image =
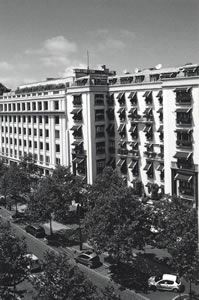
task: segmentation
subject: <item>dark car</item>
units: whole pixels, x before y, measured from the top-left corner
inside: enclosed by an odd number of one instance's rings
[[[84,250],[86,251],[82,251],[76,255],[75,260],[75,261],[83,264],[89,267],[89,268],[93,268],[97,267],[101,265],[100,259],[98,255],[99,254],[97,254],[91,250]]]
[[[27,219],[27,215],[23,212],[21,212],[17,211],[16,213],[12,215],[12,221],[15,223],[25,222]]]
[[[31,225],[27,225],[25,228],[26,232],[30,233],[31,234],[36,237],[41,238],[45,237],[46,233],[45,235],[45,231],[43,227],[39,225],[35,224],[33,225],[32,223]]]

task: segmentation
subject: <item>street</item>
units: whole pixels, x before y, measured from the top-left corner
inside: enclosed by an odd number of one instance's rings
[[[23,229],[23,225],[21,226],[14,224],[10,222],[11,226],[15,232],[18,237],[25,236],[28,248],[28,252],[34,253],[40,260],[43,260],[45,251],[49,250],[54,251],[57,253],[61,253],[65,252],[68,256],[71,264],[75,264],[73,257],[73,253],[75,249],[58,247],[60,248],[51,247],[47,245],[45,239],[39,239],[29,234]],[[175,298],[178,294],[172,292],[168,292],[156,291],[157,292],[150,291],[146,294],[142,293],[140,294],[136,294],[132,291],[127,289],[121,291],[118,286],[112,282],[111,283],[116,289],[121,296],[121,299],[128,300],[148,300],[146,299],[155,300],[171,300]],[[105,262],[101,266],[96,269],[90,269],[84,265],[78,264],[78,266],[88,277],[93,283],[100,288],[103,288],[110,283],[108,264],[107,266]],[[2,219],[7,223],[9,218],[10,213],[1,208],[0,213],[3,218]],[[185,293],[188,294],[188,286],[186,282],[186,288]],[[30,296],[24,299],[26,300],[30,300]],[[26,285],[30,290],[30,284]]]

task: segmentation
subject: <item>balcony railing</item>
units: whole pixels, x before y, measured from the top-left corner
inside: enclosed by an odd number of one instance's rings
[[[180,126],[184,126],[182,127],[187,126],[189,127],[192,126],[192,119],[191,118],[187,120],[179,118],[177,118],[176,121],[176,125]]]
[[[183,147],[192,148],[193,144],[192,146],[192,141],[181,140],[177,140],[176,143],[177,146],[179,147]]]
[[[128,155],[128,150],[126,149],[118,149],[117,153],[120,155]]]
[[[194,196],[194,189],[192,188],[187,188],[179,187],[179,193],[184,196],[186,195],[189,196]]]
[[[171,162],[171,168],[176,169],[192,170],[196,172],[198,172],[198,165],[195,165],[191,163],[184,164],[175,162]]]
[[[129,150],[129,156],[135,157],[139,157],[140,155],[139,150]]]

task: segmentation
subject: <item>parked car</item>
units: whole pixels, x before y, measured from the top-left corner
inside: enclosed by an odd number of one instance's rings
[[[36,272],[41,270],[41,266],[42,266],[40,262],[38,257],[35,255],[31,253],[29,253],[24,256],[27,257],[29,261],[28,268],[30,271],[31,272]]]
[[[23,212],[16,211],[16,213],[12,215],[12,220],[14,223],[18,223],[23,222],[27,220],[27,215]]]
[[[40,238],[44,238],[46,234],[45,235],[45,231],[43,227],[37,224],[32,224],[30,225],[30,224],[25,227],[25,231],[31,234],[36,237]]]
[[[78,262],[83,264],[89,267],[90,268],[94,268],[100,266],[101,264],[99,256],[94,251],[90,250],[84,250],[86,251],[82,251],[76,255],[75,260],[78,264]]]
[[[4,196],[0,196],[0,206],[5,206],[6,204],[6,200]]]
[[[148,280],[148,285],[150,289],[155,290],[163,290],[177,292],[183,292],[184,288],[184,286],[181,281],[177,275],[165,274],[161,275],[159,275],[150,277]]]

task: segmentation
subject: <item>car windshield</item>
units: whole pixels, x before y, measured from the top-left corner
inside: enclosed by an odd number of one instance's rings
[[[156,282],[162,279],[162,275],[159,275],[155,276],[155,282]]]
[[[180,280],[178,276],[176,279],[176,283],[179,284],[180,284]]]

